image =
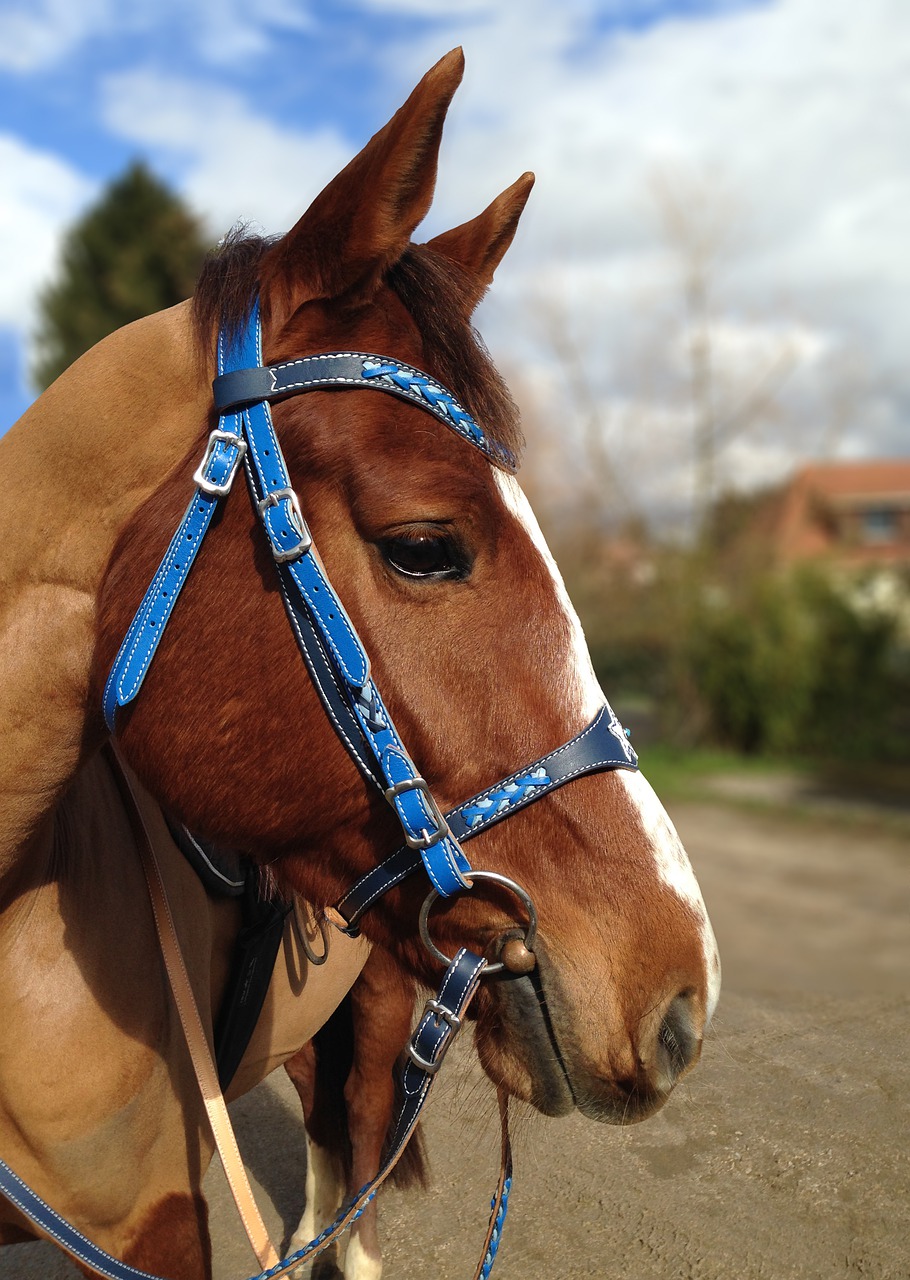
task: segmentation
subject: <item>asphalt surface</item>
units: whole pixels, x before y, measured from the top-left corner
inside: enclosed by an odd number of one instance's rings
[[[910,836],[856,819],[793,818],[731,807],[700,805],[672,809],[708,901],[724,964],[724,994],[700,1064],[657,1117],[631,1129],[604,1128],[580,1117],[557,1120],[518,1116],[515,1188],[496,1275],[503,1280],[832,1280],[842,1277],[906,1280],[910,1277],[910,998]],[[470,1280],[484,1233],[497,1162],[495,1100],[466,1043],[451,1054],[427,1123],[434,1182],[430,1192],[385,1192],[381,1204],[387,1280]],[[292,1230],[302,1206],[305,1168],[301,1124],[295,1098],[282,1072],[233,1107],[242,1149],[276,1238]],[[208,1179],[216,1255],[216,1280],[241,1280],[256,1270],[226,1197],[223,1175],[215,1168]],[[0,1280],[72,1280],[75,1270],[43,1243],[0,1251]]]

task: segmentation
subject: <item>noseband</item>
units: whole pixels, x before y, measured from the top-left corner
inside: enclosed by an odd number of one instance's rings
[[[637,758],[612,709],[605,703],[592,722],[565,745],[521,769],[443,815],[400,738],[373,679],[366,651],[319,562],[273,426],[269,401],[319,388],[380,389],[432,414],[503,469],[516,470],[515,456],[474,421],[450,391],[421,371],[389,357],[353,352],[332,352],[274,366],[262,366],[260,307],[255,302],[246,323],[235,332],[220,332],[218,343],[218,374],[212,386],[219,420],[193,478],[197,489],[121,645],[104,689],[104,715],[112,733],[117,709],[135,700],[218,504],[227,497],[241,463],[245,470],[250,494],[273,556],[286,611],[301,653],[330,722],[361,774],[383,794],[401,824],[405,844],[351,888],[330,914],[333,924],[354,935],[362,915],[388,890],[422,867],[431,881],[433,899],[472,888],[472,868],[461,847],[469,839],[578,776],[616,768],[637,769]]]

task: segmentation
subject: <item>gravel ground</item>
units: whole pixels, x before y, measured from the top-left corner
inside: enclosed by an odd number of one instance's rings
[[[910,1278],[910,1087],[907,978],[910,974],[910,838],[862,821],[802,819],[720,806],[677,804],[672,812],[696,867],[717,933],[724,965],[724,992],[701,1064],[657,1118],[625,1131],[574,1118],[517,1117],[516,1177],[502,1251],[494,1274],[501,1280],[828,1280],[840,1277]],[[449,1057],[427,1126],[434,1181],[429,1193],[385,1193],[381,1208],[387,1280],[469,1280],[484,1233],[488,1200],[496,1178],[496,1126],[493,1094],[464,1044]],[[242,1148],[276,1238],[292,1226],[301,1207],[304,1170],[301,1124],[294,1098],[282,1071],[233,1108]],[[216,1280],[240,1280],[255,1270],[225,1195],[223,1175],[215,1168],[208,1181],[216,1246]],[[70,1280],[77,1273],[48,1245],[9,1248],[0,1255],[0,1280]]]

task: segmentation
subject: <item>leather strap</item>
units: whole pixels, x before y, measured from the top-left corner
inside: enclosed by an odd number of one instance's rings
[[[500,1086],[497,1091],[501,1128],[501,1152],[500,1173],[497,1187],[491,1202],[490,1220],[482,1254],[472,1280],[487,1280],[492,1270],[501,1241],[512,1183],[512,1160],[508,1120],[508,1093]]]
[[[402,742],[370,672],[368,657],[341,603],[321,569],[289,478],[287,468],[273,425],[268,401],[256,401],[242,410],[242,421],[228,430],[242,431],[248,446],[244,464],[252,500],[260,515],[275,559],[290,621],[298,639],[310,632],[306,649],[322,649],[337,674],[334,683],[345,705],[333,722],[344,743],[368,747],[370,770],[399,819],[407,844],[418,849],[431,883],[443,897],[466,888],[469,863],[442,820],[441,814]],[[257,305],[245,329],[229,339],[219,338],[219,368],[231,369],[261,359],[261,329]]]
[[[129,774],[112,743],[109,751],[118,785],[124,797],[137,838],[141,862],[147,883],[163,961],[217,1149],[241,1220],[260,1267],[266,1269],[278,1264],[279,1256],[272,1244],[257,1205],[244,1168],[219,1082],[217,1070],[186,969],[168,900],[165,885],[140,803]]]
[[[204,456],[193,478],[197,488],[125,636],[108,676],[103,696],[103,710],[109,730],[113,731],[117,707],[126,705],[135,698],[143,682],[180,592],[189,574],[220,499],[229,492],[240,461],[246,450],[246,445],[239,433],[235,434],[223,425],[211,433]]]
[[[591,773],[620,768],[637,770],[637,757],[611,707],[606,703],[588,726],[567,743],[472,797],[444,815],[450,830],[463,843],[575,778]],[[421,862],[414,849],[404,846],[365,874],[337,903],[335,909],[343,919],[342,931],[355,936],[363,914],[385,893],[421,867]]]
[[[213,382],[214,405],[221,415],[256,403],[316,389],[371,387],[393,395],[430,413],[484,453],[493,461],[512,472],[517,471],[517,460],[510,450],[483,430],[450,392],[429,375],[413,366],[375,354],[359,352],[332,352],[307,357],[278,365],[241,368],[222,373]]]
[[[416,1126],[443,1059],[462,1023],[464,1014],[477,989],[486,961],[464,949],[457,953],[446,972],[435,1001],[430,1002],[409,1044],[409,1059],[403,1073],[404,1098],[388,1153],[377,1176],[360,1189],[331,1225],[305,1247],[278,1261],[265,1263],[265,1269],[249,1280],[275,1280],[314,1258],[354,1222],[394,1168]],[[0,1160],[0,1193],[4,1194],[40,1232],[107,1280],[161,1280],[150,1273],[126,1265],[91,1242],[52,1209],[17,1176],[10,1167]]]

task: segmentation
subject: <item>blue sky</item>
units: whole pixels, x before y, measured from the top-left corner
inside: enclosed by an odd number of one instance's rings
[[[583,353],[611,410],[607,433],[643,407],[642,363],[660,363],[666,375],[647,391],[647,412],[667,438],[668,473],[684,465],[684,410],[673,370],[685,341],[672,282],[678,266],[653,194],[661,182],[703,204],[707,220],[728,209],[732,248],[718,269],[716,347],[732,385],[774,357],[776,343],[796,350],[800,377],[791,379],[791,410],[816,424],[796,443],[791,429],[735,445],[728,466],[749,483],[780,472],[827,437],[841,453],[905,452],[910,383],[897,330],[910,328],[905,220],[910,195],[907,162],[910,7],[896,0],[544,0],[79,0],[0,0],[0,430],[18,416],[31,396],[25,375],[37,291],[52,272],[61,233],[113,175],[140,154],[198,210],[216,236],[239,218],[281,231],[398,105],[422,73],[454,43],[465,46],[468,73],[451,112],[431,232],[475,213],[526,167],[539,173],[526,222],[482,317],[495,353],[519,377],[542,417],[561,379],[557,361],[526,318],[539,310],[568,311],[578,332],[597,335],[597,349]],[[826,428],[835,392],[840,425]]]

